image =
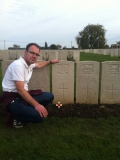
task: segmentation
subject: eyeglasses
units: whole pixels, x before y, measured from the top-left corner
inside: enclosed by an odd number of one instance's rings
[[[33,55],[36,55],[37,57],[40,56],[39,54],[31,51],[26,51]]]

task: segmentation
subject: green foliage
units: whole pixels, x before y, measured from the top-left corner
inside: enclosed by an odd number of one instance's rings
[[[45,42],[45,49],[49,48],[48,47],[47,42]]]
[[[14,44],[13,43],[13,48],[20,48],[20,45]]]
[[[42,59],[46,61],[50,60],[49,59],[49,54],[47,53],[46,52]]]
[[[110,48],[109,45],[106,44],[104,48],[109,49]]]
[[[89,24],[80,32],[79,33],[77,37],[76,36],[76,41],[78,45],[78,48],[87,49],[93,49],[106,48],[106,42],[105,35],[106,31],[102,25],[96,24],[98,25]]]
[[[66,45],[65,47],[64,45],[63,49],[67,49]]]
[[[25,50],[25,48],[18,48],[8,47],[8,50]]]
[[[73,56],[69,57],[68,55],[67,57],[67,61],[74,61],[74,60]]]
[[[50,45],[50,49],[58,49],[56,45],[55,44],[51,44],[53,45]]]
[[[67,61],[75,61],[72,53],[68,52],[67,59]]]
[[[25,48],[20,48],[20,45],[14,44],[13,43],[13,47],[8,47],[8,50],[14,50],[21,49],[21,50]]]
[[[60,44],[58,44],[55,46],[59,49],[63,48],[62,47]]]

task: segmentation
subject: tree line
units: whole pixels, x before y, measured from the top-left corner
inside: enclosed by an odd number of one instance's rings
[[[62,46],[60,44],[55,45],[55,44],[52,44],[49,47],[46,41],[44,46],[40,46],[41,49],[53,49],[53,50],[56,49],[57,50],[57,49],[71,49],[71,48],[68,48],[65,46],[62,48]],[[17,45],[17,44],[13,44],[13,46],[12,47],[8,47],[8,50],[17,50],[18,48],[19,50],[25,50],[25,48],[21,48],[20,45]],[[73,46],[72,49],[75,49],[75,47]],[[77,49],[77,48],[76,49]]]
[[[96,24],[98,25],[93,24],[89,24],[82,29],[84,30],[81,30],[75,38],[76,42],[78,46],[78,49],[99,49],[109,48],[109,45],[107,45],[107,41],[105,37],[106,31],[106,29],[102,26],[104,25]],[[77,49],[73,46],[72,48],[68,48],[65,46],[62,48],[63,47],[59,44],[55,45],[56,44],[51,44],[49,47],[46,41],[44,46],[40,46],[42,50],[43,49]],[[26,48],[21,48],[20,45],[14,44],[13,47],[9,47],[8,49],[24,49]]]

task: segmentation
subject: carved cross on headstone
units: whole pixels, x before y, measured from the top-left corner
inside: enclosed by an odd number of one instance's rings
[[[114,92],[119,90],[115,89],[114,88],[112,83],[112,87],[113,88],[109,89],[106,90],[111,91],[112,95],[112,100],[113,98]]]
[[[86,83],[86,87],[81,89],[86,89],[87,93],[87,99],[89,97],[90,89],[91,91],[92,87],[90,87],[90,83]]]
[[[62,95],[63,99],[64,99],[64,94],[65,96],[64,91],[69,89],[64,87],[64,82],[62,85],[62,88],[57,88],[63,91],[62,92],[63,97]]]

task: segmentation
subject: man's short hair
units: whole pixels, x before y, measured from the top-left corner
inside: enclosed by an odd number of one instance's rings
[[[33,46],[32,45],[36,46],[39,50],[40,52],[40,46],[38,44],[34,43],[30,43],[26,45],[26,51],[28,51],[29,47]]]

